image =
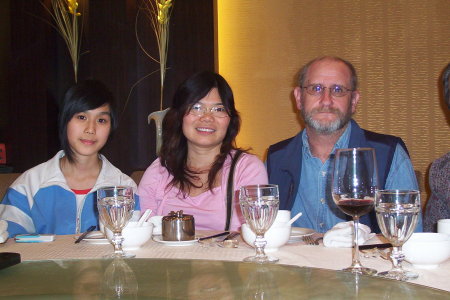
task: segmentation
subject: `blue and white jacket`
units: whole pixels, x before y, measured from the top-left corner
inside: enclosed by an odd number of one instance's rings
[[[101,187],[106,186],[122,185],[131,186],[137,190],[136,184],[132,179],[110,163],[104,156],[100,155],[102,162],[102,168],[95,184],[91,191],[84,198],[78,208],[75,194],[68,186],[59,164],[60,158],[64,156],[64,151],[61,150],[50,160],[26,171],[10,186],[3,200],[0,204],[0,220],[7,220],[9,237],[25,233],[58,234],[58,235],[73,234],[86,231],[92,225],[98,226],[98,211],[96,201],[96,190]],[[139,210],[139,200],[137,196],[135,209]]]

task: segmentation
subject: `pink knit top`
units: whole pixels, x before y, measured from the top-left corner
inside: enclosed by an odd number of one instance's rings
[[[230,156],[228,156],[222,169],[222,173],[221,186],[215,187],[212,191],[208,191],[196,196],[188,196],[184,198],[177,188],[173,187],[167,190],[166,187],[173,177],[168,172],[166,168],[162,167],[158,158],[149,167],[144,174],[140,182],[138,189],[141,211],[142,212],[149,208],[153,210],[152,215],[166,215],[171,211],[183,210],[183,214],[190,214],[194,216],[195,222],[195,226],[197,230],[223,230],[225,226],[226,212],[226,188],[231,162]],[[238,191],[241,186],[255,184],[268,184],[267,172],[264,165],[259,158],[253,155],[243,153],[239,159],[235,167],[234,180],[234,187],[235,193],[234,202],[232,206],[232,217],[230,226],[230,230],[238,230],[243,222],[245,223],[239,206]]]

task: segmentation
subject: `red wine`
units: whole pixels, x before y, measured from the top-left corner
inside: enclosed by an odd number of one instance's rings
[[[372,199],[344,199],[346,200],[341,200],[337,201],[337,204],[340,209],[345,213],[353,217],[358,217],[367,213],[374,208],[374,200]]]

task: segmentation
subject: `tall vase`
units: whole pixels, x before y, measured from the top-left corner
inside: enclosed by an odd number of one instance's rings
[[[159,155],[159,153],[162,143],[162,122],[169,108],[166,108],[166,109],[150,113],[148,117],[148,124],[150,124],[152,120],[154,120],[156,129],[156,154]]]

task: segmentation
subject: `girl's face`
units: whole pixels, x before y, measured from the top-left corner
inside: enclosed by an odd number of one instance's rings
[[[220,152],[220,147],[226,134],[230,122],[230,118],[228,114],[223,112],[224,107],[217,88],[213,88],[206,96],[198,101],[193,107],[194,108],[187,112],[183,119],[182,129],[183,133],[187,140],[188,149],[195,147],[207,149],[219,148]],[[197,111],[193,110],[198,107]]]
[[[111,120],[109,103],[92,110],[76,113],[69,122],[67,126],[67,136],[69,144],[74,154],[74,158],[88,157],[97,156],[99,152],[106,143],[108,139],[111,129]]]

